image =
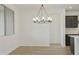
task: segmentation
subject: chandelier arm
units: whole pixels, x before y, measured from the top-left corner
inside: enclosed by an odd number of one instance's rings
[[[36,16],[39,16],[40,13],[42,8],[42,4],[41,6]]]
[[[41,6],[41,18],[43,15],[43,3]]]
[[[48,14],[44,6],[43,5],[43,9],[47,15],[48,17]]]
[[[43,4],[42,4],[36,16],[40,16],[39,15],[42,9],[42,11],[43,11],[43,9],[46,14],[48,17],[48,14]],[[42,12],[42,13],[43,13],[44,12]]]

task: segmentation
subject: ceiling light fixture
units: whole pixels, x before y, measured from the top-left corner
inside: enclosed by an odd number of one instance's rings
[[[49,16],[45,9],[44,5],[42,4],[37,14],[33,19],[33,22],[36,23],[51,23],[52,21],[52,17]]]

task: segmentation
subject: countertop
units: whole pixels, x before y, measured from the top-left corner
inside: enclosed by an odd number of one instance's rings
[[[68,35],[79,35],[79,34],[65,34]]]
[[[79,38],[79,35],[69,35],[70,37]]]
[[[79,38],[79,34],[65,34],[71,37],[74,37]]]

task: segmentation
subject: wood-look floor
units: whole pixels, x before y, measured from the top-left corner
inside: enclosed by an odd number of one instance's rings
[[[71,55],[71,53],[69,47],[61,47],[61,46],[56,44],[52,44],[52,45],[49,46],[51,47],[40,47],[30,46],[32,47],[25,46],[21,46],[16,49],[10,53],[8,54],[11,55]]]

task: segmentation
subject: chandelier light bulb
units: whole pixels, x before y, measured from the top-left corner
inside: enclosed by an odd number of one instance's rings
[[[45,17],[42,17],[42,20],[45,20]]]
[[[52,21],[52,17],[50,20]]]
[[[34,19],[33,17],[33,21],[36,21],[35,17]]]
[[[38,17],[35,18],[38,20]]]
[[[40,22],[40,19],[37,20]]]
[[[50,17],[48,17],[47,20],[50,20]]]
[[[52,21],[52,18],[50,16],[50,21]]]
[[[48,17],[48,20],[52,20],[52,18],[50,17]]]
[[[45,19],[43,16],[42,19]]]

